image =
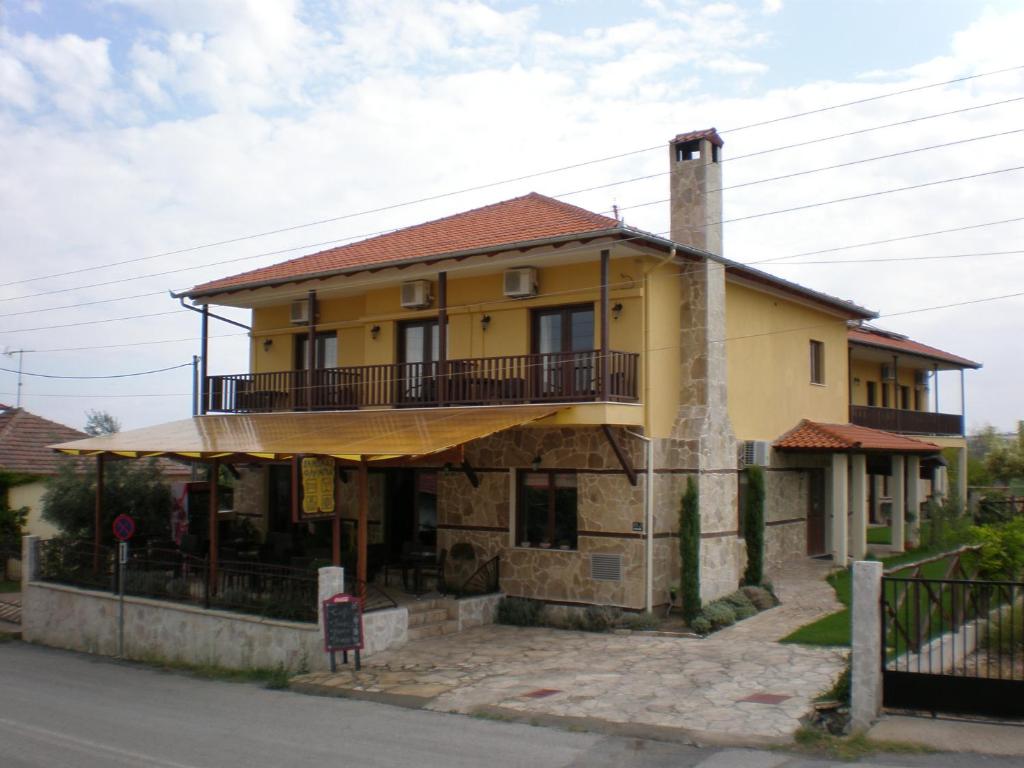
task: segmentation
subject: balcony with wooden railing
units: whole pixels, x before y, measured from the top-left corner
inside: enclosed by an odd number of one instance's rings
[[[904,434],[959,436],[963,434],[963,417],[958,414],[952,414],[858,405],[850,405],[850,423],[857,425],[892,432]]]
[[[530,403],[617,402],[638,402],[638,353],[587,351],[535,354],[425,362],[398,363],[302,370],[207,376],[202,398],[205,412],[238,413],[355,409],[367,407],[428,407]]]

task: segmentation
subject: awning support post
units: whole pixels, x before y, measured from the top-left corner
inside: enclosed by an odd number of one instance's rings
[[[614,433],[606,423],[601,428],[615,455],[626,474],[631,485],[635,487],[637,484],[637,473],[629,458],[616,438]]]
[[[610,382],[609,349],[610,343],[609,314],[609,270],[610,250],[605,249],[600,252],[600,302],[601,306],[600,325],[600,400],[605,401],[609,400]],[[635,477],[632,481],[635,486]]]
[[[368,526],[368,507],[369,503],[368,494],[368,465],[365,457],[361,457],[358,469],[358,512],[357,535],[358,558],[357,563],[357,594],[361,597],[365,596],[367,576]]]
[[[199,411],[200,415],[206,415],[209,404],[208,376],[208,342],[209,308],[207,304],[204,304],[202,309],[201,332],[200,386],[200,398]]]
[[[315,290],[309,290],[307,299],[308,305],[307,310],[308,314],[306,382],[306,391],[303,399],[306,405],[306,410],[313,410],[314,384],[316,362],[316,294]]]
[[[208,484],[209,494],[208,514],[209,518],[208,534],[209,540],[209,566],[207,594],[211,596],[217,594],[218,552],[218,530],[219,460],[213,459],[209,466],[209,480]]]
[[[479,488],[479,477],[471,465],[467,460],[463,460],[461,464],[461,469],[473,487],[474,488]]]
[[[339,470],[337,458],[334,461],[335,468],[334,477],[334,514],[332,518],[332,565],[336,567],[341,566],[341,525],[340,484],[339,480],[343,472]]]
[[[103,510],[104,478],[104,470],[105,466],[103,454],[97,455],[96,472],[95,506],[94,517],[94,547],[93,568],[94,574],[98,573],[99,569],[101,538],[101,529]]]

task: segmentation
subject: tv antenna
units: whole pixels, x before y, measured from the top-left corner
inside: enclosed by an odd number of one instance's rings
[[[16,396],[16,408],[20,408],[22,388],[22,374],[23,354],[27,352],[33,352],[33,350],[19,349],[13,350],[5,346],[2,354],[7,357],[12,357],[18,355],[17,387]]]

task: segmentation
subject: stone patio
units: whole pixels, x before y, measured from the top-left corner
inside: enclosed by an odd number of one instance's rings
[[[293,688],[305,692],[392,700],[437,711],[531,719],[565,718],[615,726],[624,724],[675,729],[696,739],[754,743],[789,740],[816,695],[830,687],[844,666],[847,650],[779,644],[777,640],[805,623],[839,608],[824,578],[831,564],[801,559],[773,577],[784,604],[703,639],[661,636],[650,633],[598,634],[539,628],[485,626],[448,637],[422,640],[366,658],[361,672],[317,673],[294,678]]]

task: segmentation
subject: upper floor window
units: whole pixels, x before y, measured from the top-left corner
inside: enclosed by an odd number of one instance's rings
[[[333,331],[316,333],[314,343],[315,355],[313,367],[320,369],[338,367],[338,357],[337,334]],[[295,370],[306,370],[309,366],[309,359],[308,355],[309,343],[308,334],[295,335]]]
[[[866,384],[866,405],[871,406],[877,406],[877,384],[873,381],[868,381]]]
[[[810,360],[810,383],[822,385],[825,383],[824,374],[824,342],[816,340],[810,340],[809,346]]]
[[[910,410],[910,387],[902,384],[899,388],[900,396],[900,408],[906,410]]]

